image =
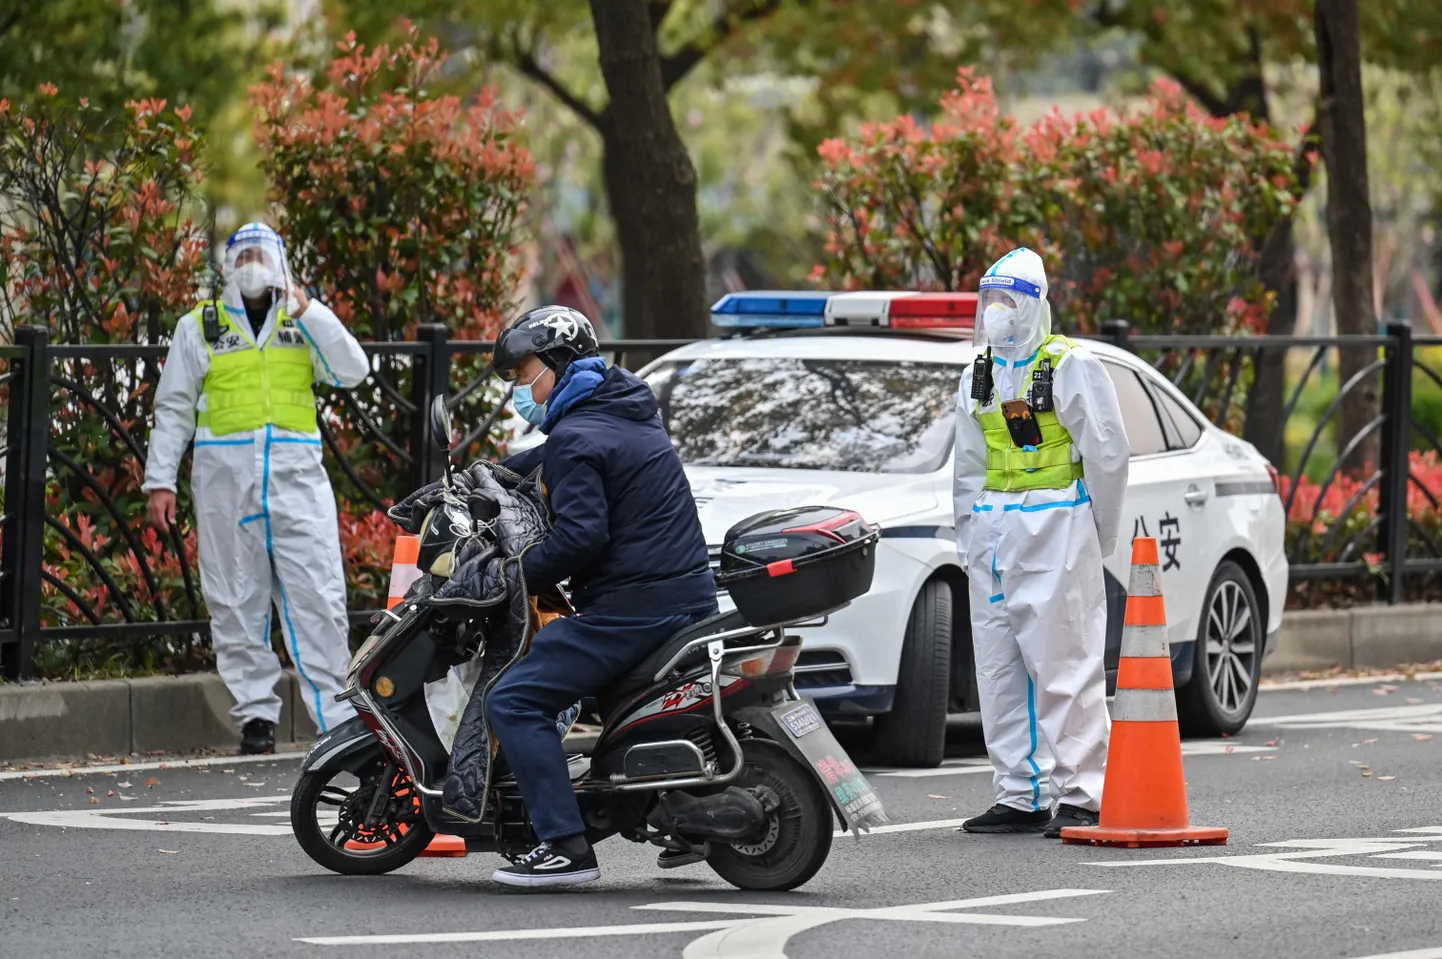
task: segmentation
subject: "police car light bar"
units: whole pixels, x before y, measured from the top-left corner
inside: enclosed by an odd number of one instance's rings
[[[978,296],[974,293],[857,292],[833,295],[826,303],[825,312],[826,324],[834,326],[881,326],[899,329],[974,329]]]
[[[712,320],[719,327],[734,328],[799,328],[823,326],[826,303],[833,294],[822,291],[748,291],[724,295],[711,309]]]

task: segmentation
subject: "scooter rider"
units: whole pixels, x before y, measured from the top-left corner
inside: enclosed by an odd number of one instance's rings
[[[492,878],[512,886],[570,885],[599,878],[599,869],[572,789],[556,715],[580,699],[595,694],[641,661],[677,631],[717,612],[716,588],[695,503],[679,459],[660,420],[655,396],[644,380],[601,359],[592,325],[582,313],[565,307],[547,306],[523,314],[497,339],[492,364],[498,375],[517,384],[512,397],[516,412],[547,435],[547,442],[502,464],[526,476],[539,466],[554,518],[552,533],[525,554],[522,566],[528,590],[534,594],[568,579],[576,615],[551,621],[534,636],[528,653],[503,674],[487,698],[488,721],[517,780],[541,844],[515,864],[497,871]]]
[[[1001,258],[981,279],[976,342],[982,353],[961,380],[956,430],[955,503],[958,547],[968,569],[977,681],[986,743],[995,771],[996,805],[962,824],[967,832],[1042,832],[1055,838],[1065,826],[1095,825],[1100,806],[1109,733],[1104,666],[1106,611],[1102,561],[1115,547],[1129,467],[1129,450],[1115,388],[1101,363],[1084,346],[1052,333],[1046,275],[1040,255],[1020,248]]]

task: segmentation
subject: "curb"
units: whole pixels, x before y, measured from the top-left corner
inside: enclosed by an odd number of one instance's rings
[[[1262,677],[1296,672],[1325,671],[1337,667],[1344,669],[1388,668],[1401,664],[1432,662],[1442,658],[1442,609],[1437,604],[1412,604],[1393,606],[1366,606],[1349,609],[1292,611],[1285,614],[1274,650],[1262,663]]]
[[[186,754],[212,750],[235,752],[240,736],[229,714],[234,699],[215,672],[132,679],[32,684],[0,684],[0,762],[73,759],[77,757]],[[276,731],[277,743],[310,744],[318,732],[302,702],[298,675],[287,669],[277,689],[283,703]],[[579,731],[566,738],[568,748],[588,753],[595,740],[595,732]]]

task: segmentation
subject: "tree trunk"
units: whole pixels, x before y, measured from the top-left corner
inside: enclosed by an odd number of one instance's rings
[[[1373,301],[1372,222],[1369,198],[1358,8],[1358,0],[1317,0],[1314,21],[1321,83],[1319,117],[1327,174],[1327,221],[1332,258],[1333,294],[1339,334],[1376,334],[1377,324]],[[1339,409],[1339,452],[1378,415],[1379,374],[1366,376],[1343,400]],[[1376,359],[1376,349],[1358,348],[1340,351],[1340,386]],[[1379,466],[1380,439],[1374,431],[1341,466],[1350,471]]]
[[[1249,393],[1244,437],[1279,470],[1286,470],[1284,426],[1286,401],[1285,388],[1287,348],[1262,348],[1257,353],[1254,379]],[[1266,334],[1271,335],[1289,335],[1295,330],[1297,307],[1297,288],[1295,272],[1295,242],[1293,220],[1289,219],[1278,226],[1262,245],[1259,256],[1259,275],[1265,287],[1276,294],[1275,306],[1267,321]]]
[[[698,338],[705,335],[707,314],[705,295],[706,269],[702,249],[697,208],[697,175],[671,115],[662,75],[659,54],[646,0],[589,0],[610,102],[599,123],[604,147],[604,177],[621,250],[624,333],[630,338]]]

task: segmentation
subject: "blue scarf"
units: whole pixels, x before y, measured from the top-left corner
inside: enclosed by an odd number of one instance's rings
[[[590,397],[605,379],[607,371],[606,361],[598,356],[574,361],[569,365],[546,404],[546,415],[539,428],[542,433],[548,434],[557,422],[572,408]]]

